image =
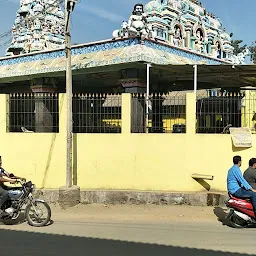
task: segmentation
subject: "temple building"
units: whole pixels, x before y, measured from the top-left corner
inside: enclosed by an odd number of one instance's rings
[[[109,31],[109,39],[75,45],[71,47],[72,88],[73,96],[66,88],[66,70],[67,62],[65,44],[65,29],[64,16],[59,4],[59,0],[21,0],[13,27],[13,40],[6,50],[6,56],[0,58],[0,115],[1,145],[8,148],[3,150],[10,169],[24,169],[24,176],[36,181],[37,188],[54,189],[63,186],[65,173],[72,184],[81,187],[81,198],[75,196],[76,201],[104,203],[114,202],[166,204],[173,203],[189,203],[192,194],[201,195],[195,201],[199,203],[214,204],[222,200],[218,193],[226,189],[226,169],[234,154],[241,154],[245,162],[255,152],[253,142],[256,132],[256,65],[246,65],[245,58],[250,54],[247,49],[235,56],[230,35],[219,19],[196,0],[153,0],[144,5],[139,3],[129,8],[130,15],[119,23],[114,31]],[[72,171],[69,178],[64,169],[70,164]],[[55,200],[59,194],[54,194],[50,191],[49,195]],[[151,197],[149,191],[160,191]],[[218,165],[210,164],[215,158]],[[173,196],[166,196],[170,191],[174,192]],[[62,194],[69,194],[61,188]],[[74,8],[79,8],[79,0]],[[188,191],[188,196],[184,196],[184,191]],[[143,198],[142,191],[147,191]],[[72,187],[70,194],[74,195]]]
[[[231,38],[219,19],[204,8],[202,4],[195,0],[152,0],[147,5],[137,4],[131,8],[131,14],[126,21],[120,21],[120,27],[113,31],[111,39],[71,46],[72,57],[73,93],[91,94],[128,93],[153,93],[169,95],[191,90],[200,89],[203,93],[200,108],[212,109],[212,102],[205,101],[210,96],[225,92],[231,92],[240,93],[241,88],[255,85],[255,72],[254,65],[245,65],[245,57],[250,53],[247,49],[235,57],[231,43]],[[6,51],[6,56],[0,59],[0,93],[32,93],[35,101],[27,112],[35,113],[44,106],[45,112],[37,116],[38,120],[43,120],[44,116],[48,116],[49,123],[53,122],[46,100],[41,93],[66,93],[66,61],[64,33],[65,22],[63,13],[58,2],[54,0],[21,0],[17,16],[12,29],[13,39]],[[184,114],[185,104],[184,100],[172,106],[166,103],[166,97],[157,96],[157,104],[152,107],[156,113],[152,119],[153,126],[158,127],[155,131],[163,131],[163,115],[156,109],[176,109],[181,107]],[[137,99],[133,101],[137,114],[133,116],[133,124],[142,121],[145,109],[143,101]],[[101,113],[107,101],[106,97],[97,96],[96,103],[87,103]],[[219,121],[219,117],[214,113],[217,118],[209,117],[207,123]],[[202,125],[205,132],[205,118],[198,119]],[[109,112],[114,108],[120,108],[120,104],[111,105]],[[236,102],[237,110],[241,105],[241,97]],[[229,100],[224,110],[217,110],[229,112]],[[150,74],[147,74],[147,64],[151,65]],[[43,131],[52,131],[52,125],[48,125],[50,129],[43,128]],[[197,66],[195,87],[195,71]],[[73,108],[80,109],[80,105]],[[52,111],[56,113],[57,107]],[[102,121],[100,115],[97,119]]]
[[[249,54],[247,50],[234,57],[230,36],[217,17],[205,10],[201,3],[193,0],[153,0],[144,6],[138,3],[131,10],[131,16],[125,21],[120,21],[121,27],[113,32],[111,39],[72,46],[73,92],[80,92],[145,91],[146,79],[146,63],[152,63],[151,75],[152,91],[167,91],[191,89],[193,85],[193,67],[183,65],[203,65],[201,69],[207,69],[208,75],[199,75],[198,80],[199,88],[214,88],[222,86],[236,86],[240,84],[251,84],[247,77],[240,74],[239,80],[209,76],[211,66],[228,65],[232,64],[237,65],[244,64],[245,56]],[[13,39],[6,51],[7,56],[0,59],[0,92],[30,92],[38,88],[45,92],[65,92],[65,70],[66,66],[64,46],[64,15],[57,0],[21,0],[17,16],[12,29]],[[175,68],[165,68],[169,65],[179,65]],[[188,69],[185,73],[181,69]],[[231,77],[234,73],[228,72]]]

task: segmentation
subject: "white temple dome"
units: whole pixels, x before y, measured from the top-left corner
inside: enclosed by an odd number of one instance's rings
[[[64,18],[64,14],[62,10],[60,8],[56,14],[58,17]]]
[[[41,4],[37,3],[33,9],[34,12],[42,12],[44,8]]]
[[[21,7],[18,11],[19,15],[20,14],[26,13],[25,14],[29,12],[29,7],[24,5],[24,6]]]
[[[22,2],[21,0],[21,5],[28,5],[34,1],[32,0],[23,0]]]
[[[160,3],[156,0],[153,0],[151,1],[147,4],[145,6],[145,12],[149,13],[152,12],[159,12],[159,14],[162,10],[162,7]]]

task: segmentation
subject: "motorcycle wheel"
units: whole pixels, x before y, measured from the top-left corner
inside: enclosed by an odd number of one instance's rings
[[[12,216],[8,217],[8,216],[2,219],[3,224],[8,225],[15,225],[23,221],[24,220],[20,220],[21,211],[19,211]]]
[[[230,223],[233,228],[245,228],[247,226],[247,222],[245,220],[238,216],[235,213],[231,215],[229,221],[230,219]]]
[[[28,222],[31,226],[40,227],[47,225],[50,220],[51,216],[51,211],[50,207],[47,203],[42,201],[37,200],[32,203],[29,204],[26,208],[25,212],[25,216]]]

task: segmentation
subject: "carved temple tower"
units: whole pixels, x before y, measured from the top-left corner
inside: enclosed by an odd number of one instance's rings
[[[197,0],[150,0],[144,7],[147,22],[153,31],[153,36],[156,40],[181,48],[208,56],[232,62],[233,58],[233,48],[231,45],[231,40],[230,36],[226,31],[219,18],[205,9],[202,3]],[[126,34],[121,32],[118,34]]]
[[[176,46],[196,51],[201,53],[207,55],[226,60],[231,60],[233,53],[233,48],[231,45],[231,39],[222,25],[221,21],[213,14],[208,12],[198,0],[151,0],[145,7],[145,11],[148,16],[148,22],[153,25],[156,38]]]
[[[10,56],[39,51],[59,48],[64,47],[65,43],[64,30],[65,24],[63,11],[61,9],[60,4],[58,0],[20,0],[20,7],[16,14],[16,18],[12,28],[12,40],[11,44],[6,51],[6,55]]]

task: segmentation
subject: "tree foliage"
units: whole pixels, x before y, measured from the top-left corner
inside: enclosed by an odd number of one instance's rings
[[[249,45],[249,49],[251,54],[251,60],[255,65],[256,63],[256,41],[254,41],[250,47]]]
[[[256,63],[256,41],[255,41],[249,46],[248,46],[245,44],[243,44],[243,40],[233,40],[232,39],[231,44],[234,48],[234,54],[236,55],[242,52],[247,48],[248,48],[250,52],[251,60],[255,65]],[[232,37],[233,35],[231,32],[230,36]]]
[[[242,45],[239,45],[243,43],[243,40],[233,40],[232,39],[231,44],[234,48],[234,55],[237,55],[242,52],[247,48],[247,45],[246,44]]]

